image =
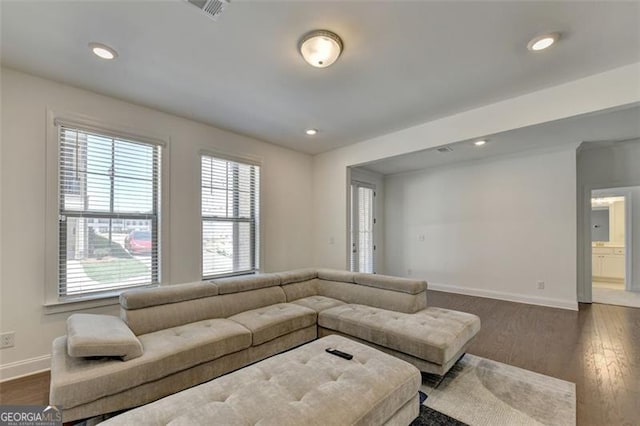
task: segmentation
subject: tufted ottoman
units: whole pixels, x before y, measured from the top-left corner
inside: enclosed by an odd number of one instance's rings
[[[419,415],[418,391],[421,384],[421,373],[410,364],[365,345],[335,335],[328,336],[282,354],[270,358],[208,382],[122,414],[106,421],[104,425],[194,425],[198,424],[243,425],[407,425]],[[353,360],[348,360],[326,353],[325,349],[331,347],[353,355]]]

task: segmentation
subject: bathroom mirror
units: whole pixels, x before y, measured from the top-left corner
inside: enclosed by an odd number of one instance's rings
[[[606,242],[610,241],[610,232],[609,226],[610,222],[609,215],[609,206],[599,206],[597,207],[592,207],[591,216],[591,230],[592,242]]]

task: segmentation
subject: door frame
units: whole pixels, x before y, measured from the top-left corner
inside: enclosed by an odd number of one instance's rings
[[[354,244],[357,244],[354,239],[354,235],[358,234],[359,228],[358,224],[359,210],[359,204],[356,200],[357,188],[365,188],[373,190],[372,210],[372,241],[373,245],[372,266],[372,273],[376,273],[376,197],[377,188],[375,184],[355,179],[351,179],[349,186],[349,205],[348,248],[349,246],[348,255],[348,269],[352,271],[352,267],[356,264],[353,259],[354,249]],[[360,255],[360,250],[358,246],[357,254]]]
[[[593,191],[606,190],[611,190],[611,195],[624,196],[625,200],[625,290],[638,291],[633,285],[636,281],[636,277],[640,272],[633,269],[633,255],[634,249],[633,245],[632,216],[632,194],[631,189],[640,185],[640,183],[631,183],[627,184],[621,184],[613,186],[609,185],[584,185],[582,195],[582,203],[579,203],[578,208],[582,210],[582,223],[578,232],[579,239],[578,246],[578,269],[582,274],[578,273],[579,278],[577,291],[579,303],[592,303],[592,290],[593,286],[592,273],[592,252],[591,229],[591,199]]]

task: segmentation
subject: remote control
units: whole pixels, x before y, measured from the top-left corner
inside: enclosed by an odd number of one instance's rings
[[[339,357],[343,358],[347,360],[351,360],[353,357],[354,356],[348,353],[344,352],[343,352],[333,348],[328,348],[327,347],[326,352]]]

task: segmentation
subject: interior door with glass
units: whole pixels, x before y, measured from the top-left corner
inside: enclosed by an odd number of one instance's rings
[[[375,195],[376,197],[375,185],[356,181],[352,181],[351,186],[350,239],[351,254],[350,265],[351,271],[358,272],[375,273],[375,252],[376,248],[374,235],[375,221]]]

